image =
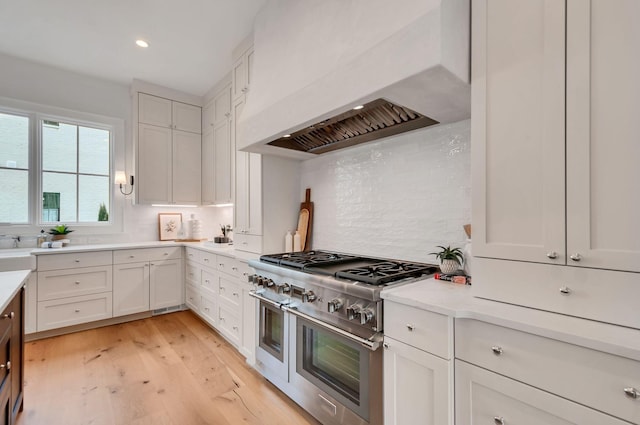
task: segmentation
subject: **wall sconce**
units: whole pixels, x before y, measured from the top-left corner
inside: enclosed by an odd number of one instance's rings
[[[123,191],[123,185],[127,185],[127,180],[126,175],[124,171],[116,171],[115,176],[114,183],[118,185],[119,185],[120,190],[123,195],[130,195],[133,191],[134,181],[134,177],[132,174],[130,177],[130,182],[131,190],[128,192]]]

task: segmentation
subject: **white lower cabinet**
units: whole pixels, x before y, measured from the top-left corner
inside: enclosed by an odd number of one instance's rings
[[[150,302],[150,274],[148,261],[143,263],[119,264],[113,266],[113,275],[114,279],[113,290],[113,315],[114,317],[137,313],[149,310]]]
[[[449,391],[449,361],[385,336],[384,367],[384,424],[389,425],[438,425],[451,423]]]
[[[112,317],[112,292],[104,292],[102,293],[64,298],[38,302],[37,323],[37,327],[38,331],[43,331],[105,319]]]
[[[181,260],[165,260],[163,261],[155,261],[150,263],[150,309],[153,310],[164,308],[177,306],[183,304],[184,294],[182,280]]]
[[[456,413],[456,424],[475,425],[485,424],[508,425],[514,424],[527,425],[628,425],[629,423],[514,380],[456,359],[455,363]]]
[[[185,303],[187,307],[196,313],[200,313],[200,296],[198,290],[188,281],[185,287]]]

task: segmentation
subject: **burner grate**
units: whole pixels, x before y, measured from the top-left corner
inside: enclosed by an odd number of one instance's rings
[[[381,262],[361,267],[341,270],[336,273],[336,277],[358,281],[374,285],[381,285],[387,283],[412,277],[418,277],[425,274],[432,274],[438,271],[435,266],[426,264],[389,261]]]
[[[266,262],[301,269],[310,266],[319,266],[339,264],[357,260],[359,257],[347,255],[324,251],[307,251],[305,252],[281,253],[282,254],[265,255],[261,256],[259,260]]]

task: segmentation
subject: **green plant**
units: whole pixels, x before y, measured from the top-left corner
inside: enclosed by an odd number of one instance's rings
[[[109,219],[109,215],[105,204],[103,203],[101,203],[99,209],[98,216],[98,220],[99,222],[104,221],[108,221]]]
[[[441,251],[429,253],[435,255],[437,259],[441,261],[446,260],[454,260],[457,264],[461,265],[464,257],[462,252],[460,248],[452,248],[449,246],[445,247],[443,246],[437,246]]]
[[[64,235],[73,232],[73,230],[71,230],[65,225],[61,224],[52,228],[48,231],[49,234],[54,235]]]

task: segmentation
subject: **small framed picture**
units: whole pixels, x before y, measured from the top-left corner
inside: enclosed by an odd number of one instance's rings
[[[182,213],[158,213],[159,231],[159,239],[162,241],[174,240],[178,239],[178,233],[180,229],[182,221]]]

